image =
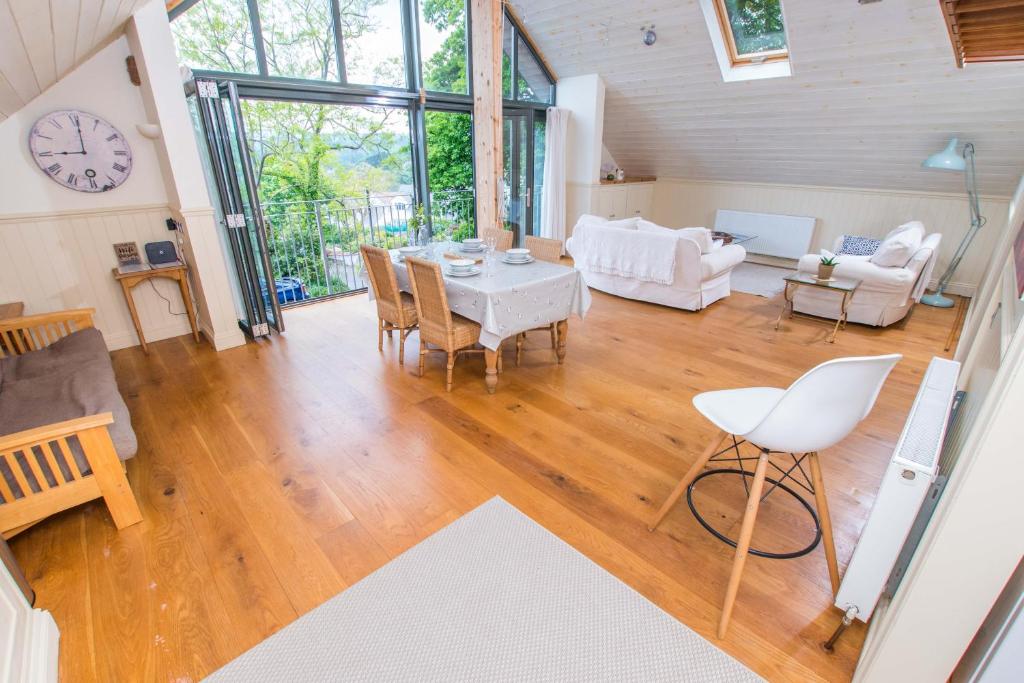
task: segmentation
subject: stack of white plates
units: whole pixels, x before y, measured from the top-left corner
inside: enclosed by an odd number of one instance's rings
[[[461,244],[461,250],[465,252],[477,253],[483,251],[485,247],[482,239],[476,238],[466,238]]]
[[[464,277],[479,274],[481,270],[472,259],[453,259],[448,262],[446,272],[449,276]]]
[[[524,264],[534,261],[529,249],[521,248],[513,248],[508,250],[504,253],[503,262],[511,264]]]
[[[399,256],[399,260],[404,260],[408,256],[417,256],[422,252],[424,248],[420,246],[404,246],[398,248]]]

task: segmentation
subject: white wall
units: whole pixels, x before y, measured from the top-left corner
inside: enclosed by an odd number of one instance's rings
[[[1020,492],[1024,486],[1024,470],[1020,466],[1020,443],[1024,434],[1020,408],[1024,403],[1024,326],[1018,323],[1001,354],[1001,362],[978,411],[969,415],[959,455],[947,486],[903,580],[888,609],[874,617],[854,681],[946,681],[1024,555],[1024,508],[1020,503]],[[957,358],[965,360],[961,382],[971,382],[972,375],[986,370],[970,358],[982,349],[999,357],[1001,344],[986,344],[985,337],[999,336],[999,311],[1016,302],[1017,291],[1006,291],[999,285],[1013,265],[1009,258],[1014,238],[1024,226],[1019,206],[1024,205],[1024,193],[1018,193],[1018,212],[995,246],[996,261],[966,323],[966,347],[957,350]]]
[[[124,60],[130,53],[125,37],[114,41],[0,125],[0,158],[5,159],[0,186],[0,301],[24,301],[28,314],[78,307],[96,307],[96,322],[111,350],[138,343],[122,294],[110,271],[117,263],[111,244],[120,241],[136,241],[141,249],[145,242],[174,238],[163,223],[170,216],[166,188],[154,142],[137,133],[136,124],[148,121],[140,91],[128,81]],[[103,193],[82,193],[63,188],[45,176],[29,155],[27,142],[30,129],[39,116],[61,108],[76,108],[93,113],[111,122],[125,136],[133,151],[133,171],[122,187]],[[147,340],[153,341],[189,332],[187,317],[172,314],[183,310],[176,284],[169,281],[154,281],[155,289],[147,285],[134,290]],[[157,291],[172,302],[171,313]]]
[[[656,183],[652,221],[671,227],[698,226],[713,227],[717,209],[725,209],[817,217],[818,221],[811,249],[830,248],[838,235],[847,234],[881,237],[894,227],[909,220],[922,220],[929,232],[938,231],[944,235],[935,277],[941,274],[969,226],[969,212],[965,194],[928,194],[892,191],[669,179],[660,179]],[[1009,198],[983,198],[982,212],[990,221],[976,239],[957,272],[949,292],[972,295],[983,275],[997,237],[1006,226]]]
[[[557,86],[557,106],[571,111],[567,133],[567,161],[566,176],[568,183],[593,184],[599,182],[603,137],[605,86],[601,77],[594,74],[559,79]]]
[[[225,255],[220,244],[177,69],[175,52],[163,3],[152,2],[140,8],[130,22],[133,40],[118,38],[0,124],[0,301],[24,301],[27,314],[81,307],[95,307],[97,325],[111,350],[139,343],[124,298],[110,271],[117,265],[112,243],[133,240],[141,249],[146,242],[176,239],[188,264],[201,329],[219,350],[245,342],[236,322]],[[105,193],[82,193],[63,188],[44,175],[28,153],[27,140],[32,124],[46,112],[71,108],[84,110],[108,120],[123,133],[133,151],[133,171],[123,186]],[[147,342],[188,333],[189,327],[176,283],[155,279],[133,290]],[[125,59],[135,51],[144,86],[131,85],[126,70]],[[163,135],[154,142],[139,135],[136,123],[159,123]],[[184,226],[178,233],[166,230],[165,221],[175,216]],[[145,20],[146,30],[138,30],[139,16]]]
[[[130,55],[127,40],[122,37],[103,49],[63,79],[0,124],[0,159],[4,160],[0,185],[0,215],[45,213],[54,211],[89,210],[141,205],[167,204],[167,194],[153,141],[140,136],[135,124],[147,122],[147,116],[138,89],[129,83],[124,60]],[[108,121],[121,131],[131,148],[133,155],[133,171],[123,186],[106,193],[90,193],[71,191],[48,179],[30,155],[27,142],[30,129],[37,119],[50,111],[73,108],[95,114]]]

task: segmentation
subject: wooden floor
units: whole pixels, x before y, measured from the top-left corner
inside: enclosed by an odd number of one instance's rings
[[[827,329],[814,321],[794,320],[773,331],[779,302],[738,293],[697,314],[619,299],[596,292],[586,322],[571,321],[567,364],[557,367],[545,332],[532,334],[520,369],[508,354],[497,395],[486,395],[480,357],[458,362],[453,393],[444,393],[442,359],[431,358],[425,378],[415,377],[415,334],[404,370],[397,365],[397,338],[378,354],[374,314],[364,295],[286,311],[286,335],[219,354],[182,337],[112,354],[141,447],[128,472],[146,521],[118,533],[101,502],[58,515],[14,539],[11,546],[38,594],[37,606],[52,611],[61,630],[62,681],[196,681],[492,496],[501,496],[708,639],[770,680],[849,680],[866,632],[858,623],[829,655],[819,646],[841,619],[831,600],[823,551],[786,561],[750,557],[727,640],[714,638],[733,550],[703,531],[682,501],[655,534],[645,524],[714,432],[689,402],[702,390],[754,385],[786,386],[808,367],[837,356],[899,352],[905,356],[887,383],[871,416],[843,444],[822,454],[841,567],[848,561],[924,369],[933,354],[939,354],[956,312],[919,306],[906,324],[881,331],[852,325],[833,346],[823,342]],[[762,508],[754,546],[795,548],[809,537],[809,523],[784,497],[773,495]],[[703,480],[694,501],[722,530],[735,534],[743,502],[741,485]]]

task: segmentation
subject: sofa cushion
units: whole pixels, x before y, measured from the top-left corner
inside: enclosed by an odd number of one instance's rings
[[[659,232],[676,236],[678,238],[685,238],[696,242],[700,250],[701,254],[708,254],[715,250],[714,240],[712,239],[711,231],[706,228],[700,227],[689,227],[676,229],[664,227],[643,219],[638,219],[637,224],[638,231],[655,232]]]
[[[837,252],[838,255],[872,255],[876,253],[882,242],[882,240],[867,237],[851,235],[843,235],[841,239],[841,243]]]
[[[882,242],[878,249],[871,257],[871,262],[882,267],[904,267],[919,249],[924,238],[923,225],[918,222],[913,222],[904,225],[889,234]]]
[[[138,443],[131,426],[129,412],[118,390],[108,351],[98,330],[90,328],[76,332],[44,349],[2,359],[3,379],[0,389],[0,436],[67,420],[107,412],[113,413],[114,421],[108,428],[119,458],[125,460],[135,455]]]
[[[638,221],[640,220],[634,217],[632,218],[622,219],[611,221],[613,220],[606,220],[602,225],[603,227],[628,230],[638,230]]]

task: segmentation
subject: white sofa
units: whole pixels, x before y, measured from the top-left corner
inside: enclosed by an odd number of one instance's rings
[[[903,319],[923,295],[931,277],[942,235],[937,232],[924,238],[916,251],[904,267],[883,267],[871,262],[869,255],[839,255],[834,277],[858,279],[862,281],[851,300],[848,312],[848,322],[884,327]],[[834,319],[839,315],[840,298],[837,294],[810,287],[799,287],[794,296],[794,311]],[[816,275],[820,258],[817,254],[807,254],[798,262],[798,271]],[[838,254],[842,244],[842,235],[835,243],[833,251]]]
[[[589,286],[619,296],[694,311],[699,310],[730,294],[730,273],[747,255],[740,245],[724,245],[712,243],[709,231],[703,228],[668,229],[637,218],[611,222],[599,217],[584,215],[579,219],[565,247]]]

